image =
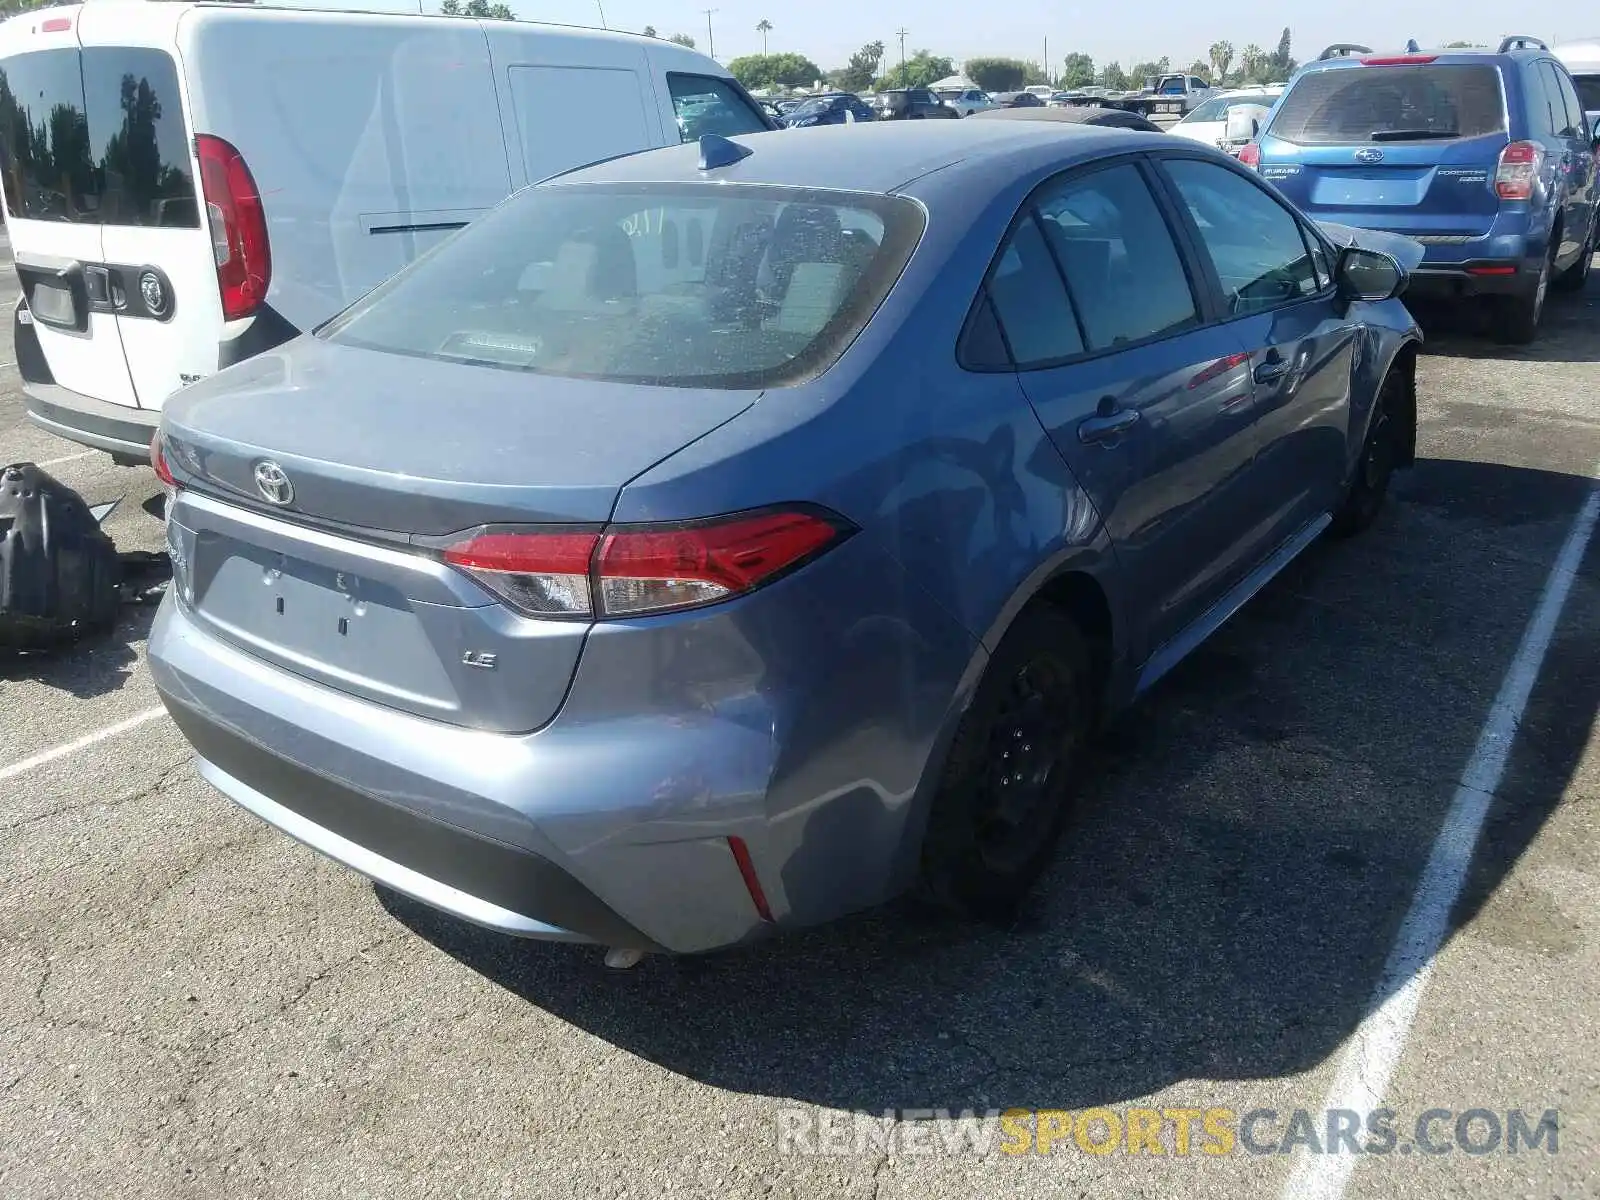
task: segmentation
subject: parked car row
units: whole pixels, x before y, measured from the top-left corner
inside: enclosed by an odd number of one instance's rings
[[[817,96],[783,114],[792,135],[711,60],[663,41],[506,22],[102,0],[25,15],[0,26],[0,133],[82,115],[83,144],[8,144],[0,175],[22,290],[14,334],[31,417],[68,438],[152,463],[165,488],[173,580],[148,641],[155,687],[215,788],[282,831],[398,891],[498,931],[643,951],[704,952],[868,907],[913,887],[960,912],[1009,916],[1050,861],[1100,723],[1150,689],[1323,533],[1356,534],[1377,520],[1393,473],[1415,459],[1417,326],[1399,298],[1411,280],[1468,279],[1518,298],[1583,276],[1594,234],[1594,165],[1571,77],[1539,43],[1515,38],[1492,54],[1329,52],[1274,99],[1245,154],[1169,136],[1129,108],[1051,106],[1034,90],[963,119],[928,88]],[[159,153],[159,168],[124,158],[133,140]]]

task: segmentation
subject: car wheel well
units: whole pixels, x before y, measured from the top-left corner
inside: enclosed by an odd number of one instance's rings
[[[1417,433],[1416,372],[1419,351],[1417,342],[1409,341],[1398,351],[1390,368],[1391,372],[1398,372],[1403,383],[1398,399],[1402,410],[1391,415],[1401,421],[1402,434],[1396,463],[1400,466],[1412,466],[1415,462]]]
[[[1029,602],[1029,606],[1047,605],[1065,613],[1072,618],[1089,648],[1093,674],[1094,694],[1103,700],[1109,679],[1114,650],[1114,625],[1109,601],[1100,583],[1087,572],[1069,570],[1050,579],[1038,590]]]

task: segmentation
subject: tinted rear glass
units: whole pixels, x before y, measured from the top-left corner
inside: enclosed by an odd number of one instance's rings
[[[1506,131],[1506,120],[1498,73],[1494,66],[1428,64],[1342,68],[1309,72],[1290,88],[1270,125],[1271,135],[1301,145],[1348,144],[1375,141],[1441,140],[1482,136]]]
[[[922,230],[921,210],[909,201],[885,196],[711,184],[610,187],[577,184],[525,190],[406,269],[318,332],[332,341],[412,355],[550,375],[674,386],[744,388],[799,382],[825,370],[852,341],[897,279]]]
[[[175,63],[168,54],[150,49],[95,47],[81,51],[62,49],[20,54],[0,63],[0,166],[4,171],[7,206],[12,217],[120,225],[198,227],[199,217]]]

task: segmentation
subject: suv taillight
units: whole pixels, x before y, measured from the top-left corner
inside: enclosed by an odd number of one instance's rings
[[[1545,151],[1541,144],[1528,140],[1509,143],[1500,154],[1494,179],[1496,195],[1503,200],[1527,200],[1531,197],[1543,163]]]
[[[224,316],[229,321],[251,316],[264,301],[271,279],[271,257],[266,223],[259,190],[243,158],[229,142],[211,135],[199,134],[195,140]]]
[[[1246,144],[1239,149],[1237,156],[1238,161],[1243,165],[1255,171],[1259,168],[1261,157],[1261,150],[1258,143],[1252,142]]]
[[[801,566],[844,539],[853,529],[837,518],[808,509],[778,509],[674,525],[625,527],[603,532],[483,526],[444,547],[442,556],[524,615],[551,617],[628,617],[699,607],[752,591]]]

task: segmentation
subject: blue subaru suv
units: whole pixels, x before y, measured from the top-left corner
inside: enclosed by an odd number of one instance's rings
[[[1496,50],[1420,52],[1414,42],[1401,54],[1376,54],[1366,47],[1343,44],[1330,47],[1296,74],[1253,145],[1241,156],[1305,212],[1320,220],[1404,234],[1424,244],[1425,260],[1412,274],[1409,295],[1484,299],[1493,306],[1494,333],[1506,342],[1527,343],[1535,338],[1549,287],[1581,289],[1588,272],[1596,234],[1596,151],[1572,77],[1541,40],[1518,36],[1505,38]]]

